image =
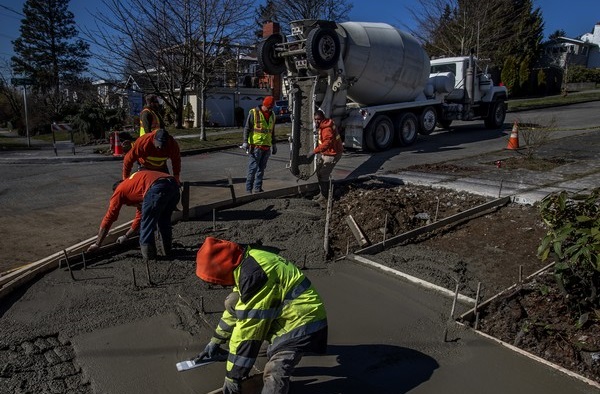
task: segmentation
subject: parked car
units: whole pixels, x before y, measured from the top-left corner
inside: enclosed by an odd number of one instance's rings
[[[281,123],[290,122],[291,120],[289,109],[289,104],[287,100],[277,100],[275,103],[274,109],[273,110],[276,116],[276,121],[277,123]]]

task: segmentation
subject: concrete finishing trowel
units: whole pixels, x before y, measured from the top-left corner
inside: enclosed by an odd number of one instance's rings
[[[176,367],[178,371],[179,372],[199,367],[217,362],[220,362],[225,361],[221,358],[217,359],[212,359],[207,358],[200,360],[198,359],[194,359],[182,361],[177,363]]]

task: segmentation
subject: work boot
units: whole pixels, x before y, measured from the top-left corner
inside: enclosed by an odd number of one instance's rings
[[[140,247],[143,259],[148,260],[155,260],[157,256],[156,249],[154,245],[140,245]]]
[[[321,194],[319,194],[313,198],[313,201],[319,203],[319,204],[328,202],[327,201],[327,198]]]

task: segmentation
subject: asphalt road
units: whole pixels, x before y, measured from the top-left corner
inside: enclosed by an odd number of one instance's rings
[[[120,177],[121,161],[96,161],[69,163],[53,161],[43,164],[7,164],[0,161],[0,170],[3,174],[0,183],[0,214],[3,218],[0,234],[0,271],[35,261],[95,235],[111,194],[111,186]],[[427,136],[421,136],[412,147],[396,148],[382,153],[346,152],[334,171],[334,179],[340,179],[374,173],[385,173],[417,164],[443,162],[477,156],[484,153],[503,150],[507,145],[510,126],[515,119],[527,123],[543,123],[553,118],[560,131],[552,132],[552,139],[580,133],[582,129],[600,126],[600,101],[574,105],[508,114],[504,130],[486,130],[480,122],[456,122],[451,131],[440,131]],[[236,193],[243,195],[247,158],[241,148],[183,157],[182,180],[193,181],[221,180],[231,176],[234,180]],[[267,168],[264,189],[268,190],[304,182],[296,180],[286,168],[289,151],[284,144],[280,144],[279,154],[271,157]],[[221,199],[230,193],[225,188],[198,188],[191,191],[191,205]],[[124,208],[117,224],[129,221],[133,216],[133,209]]]

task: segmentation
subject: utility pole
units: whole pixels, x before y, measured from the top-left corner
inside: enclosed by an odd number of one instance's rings
[[[27,98],[26,100],[27,94],[27,85],[24,84],[23,87],[24,104],[25,118],[26,131],[28,147],[31,147],[31,143],[29,130],[28,119],[28,115]]]

